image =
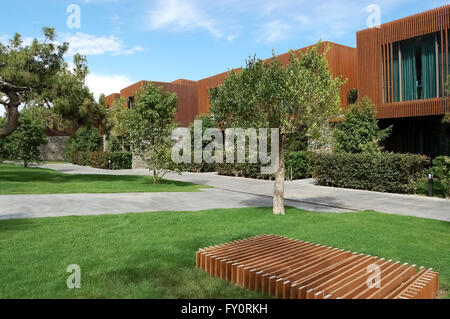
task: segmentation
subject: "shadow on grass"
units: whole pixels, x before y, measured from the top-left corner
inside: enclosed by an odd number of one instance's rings
[[[38,182],[59,184],[60,183],[81,183],[100,182],[123,183],[138,183],[142,185],[154,185],[152,177],[143,175],[113,175],[91,174],[65,174],[53,170],[40,168],[25,168],[12,165],[1,165],[0,170],[1,182],[17,182],[21,183],[34,181]],[[164,179],[159,182],[160,185],[179,186],[193,186],[194,184],[186,182],[169,180]]]

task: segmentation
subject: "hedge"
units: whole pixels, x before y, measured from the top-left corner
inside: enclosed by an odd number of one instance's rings
[[[310,155],[310,164],[312,168],[312,175],[319,185],[386,192],[399,193],[416,193],[417,182],[425,175],[425,170],[429,164],[429,158],[423,155],[403,154],[382,152],[384,153],[373,154],[361,153],[357,154],[345,153],[336,154],[330,153],[316,153]]]
[[[261,179],[273,179],[274,175],[261,175],[260,172],[261,166],[266,166],[259,163],[255,164],[248,163],[240,164],[233,164],[223,163],[221,164],[216,164],[215,167],[219,175],[242,177]],[[290,180],[295,179],[301,179],[309,177],[309,167],[307,157],[307,153],[303,151],[293,151],[285,153],[286,179]]]
[[[438,156],[440,157],[436,157],[433,161],[433,166],[431,170],[432,173],[434,174],[435,178],[439,179],[443,188],[444,194],[446,197],[450,197],[450,157],[444,156]]]
[[[132,156],[131,152],[109,152],[95,151],[93,152],[68,152],[67,154],[69,162],[76,165],[89,166],[96,168],[105,169],[132,169]],[[108,162],[111,161],[111,164]]]
[[[90,165],[89,158],[89,152],[77,151],[71,151],[66,153],[67,159],[70,163],[77,165],[86,166]]]

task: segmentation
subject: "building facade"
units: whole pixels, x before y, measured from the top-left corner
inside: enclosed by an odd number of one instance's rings
[[[449,47],[450,5],[442,7],[384,24],[377,28],[366,29],[357,33],[358,71],[358,97],[369,96],[377,107],[377,115],[383,128],[393,125],[393,131],[385,145],[388,150],[403,152],[419,153],[434,156],[442,154],[450,155],[450,147],[449,128],[442,123],[443,114],[450,111],[449,104],[449,98],[445,91],[445,86],[449,73],[449,63],[448,54]]]
[[[421,153],[429,156],[450,155],[450,125],[442,123],[443,114],[450,111],[449,98],[445,91],[445,85],[449,74],[450,4],[442,7],[391,22],[372,28],[360,31],[356,33],[357,49],[330,42],[323,42],[322,51],[325,46],[331,47],[327,54],[330,71],[334,77],[342,77],[346,82],[340,93],[342,108],[346,108],[348,104],[347,96],[351,89],[357,88],[359,99],[367,95],[377,107],[377,117],[382,128],[393,126],[392,132],[385,144],[387,150],[399,152]],[[228,71],[197,81],[179,79],[171,83],[151,81],[152,83],[178,95],[179,103],[176,119],[185,127],[191,123],[197,114],[205,114],[209,112],[209,91],[221,85],[226,79]],[[147,81],[141,81],[107,97],[107,104],[111,105],[113,100],[119,97],[126,97],[131,106],[135,94]],[[284,65],[289,62],[289,52],[277,56]],[[304,52],[309,46],[295,51]]]

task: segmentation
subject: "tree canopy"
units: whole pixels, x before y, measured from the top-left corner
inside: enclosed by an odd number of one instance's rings
[[[334,151],[340,153],[360,153],[365,152],[374,153],[378,153],[382,151],[381,142],[388,137],[391,131],[391,127],[383,130],[379,129],[376,117],[376,110],[374,105],[368,97],[364,97],[360,103],[350,105],[345,112],[343,121],[336,124],[334,131]]]
[[[5,107],[7,121],[0,129],[0,138],[4,138],[16,130],[19,125],[19,106],[30,104],[43,105],[54,110],[65,118],[80,122],[85,121],[86,114],[80,112],[80,106],[94,103],[93,96],[84,82],[88,72],[85,57],[77,54],[73,60],[73,68],[69,69],[68,63],[64,61],[64,56],[68,49],[68,43],[57,43],[54,28],[43,28],[43,40],[34,39],[31,43],[24,43],[20,34],[16,34],[7,44],[0,44],[0,103]]]
[[[211,112],[215,120],[226,127],[255,128],[279,128],[280,143],[279,154],[280,165],[275,177],[274,200],[274,214],[284,214],[284,207],[283,203],[285,170],[284,163],[284,151],[288,144],[289,137],[293,135],[307,138],[310,142],[314,140],[320,140],[323,136],[324,127],[328,125],[328,120],[338,114],[340,103],[339,93],[343,82],[340,78],[334,78],[329,70],[326,55],[329,48],[324,48],[321,42],[304,53],[296,53],[290,50],[290,62],[284,67],[275,54],[270,61],[264,61],[253,57],[246,61],[246,66],[238,72],[233,71],[229,72],[224,84],[211,92]]]
[[[146,164],[153,173],[153,180],[156,185],[160,180],[169,170],[178,170],[176,164],[172,162],[171,154],[171,150],[174,143],[171,139],[172,132],[178,125],[174,118],[177,109],[178,99],[175,93],[166,92],[161,88],[149,83],[136,94],[134,108],[129,111],[126,130],[129,135],[129,140],[133,153],[140,157]]]

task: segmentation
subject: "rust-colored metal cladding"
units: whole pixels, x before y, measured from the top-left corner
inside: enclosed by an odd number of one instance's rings
[[[175,115],[175,119],[179,122],[182,127],[187,127],[194,119],[197,113],[197,105],[198,101],[197,94],[197,87],[194,81],[184,80],[177,80],[177,83],[171,82],[173,83],[153,81],[140,81],[128,87],[121,90],[120,96],[128,98],[134,97],[137,92],[150,82],[156,87],[161,87],[164,91],[169,92],[176,93],[178,97],[178,109]],[[187,83],[192,82],[194,83]]]
[[[174,81],[171,83],[180,84],[193,85],[197,85],[197,81],[195,81],[184,79],[178,79]]]
[[[348,104],[347,99],[347,95],[350,90],[357,87],[357,50],[354,48],[330,42],[323,42],[320,50],[322,50],[329,45],[330,49],[326,56],[329,63],[329,68],[334,77],[341,77],[347,81],[341,89],[341,94],[340,94],[342,106],[345,108]],[[198,114],[205,114],[209,112],[210,105],[209,98],[209,90],[217,87],[223,84],[229,71],[197,81],[198,83]],[[282,64],[285,65],[289,63],[290,57],[290,53],[285,53],[278,56]],[[300,49],[294,51],[297,53],[304,52],[314,45]],[[241,68],[237,68],[233,70],[238,73]],[[269,62],[271,58],[264,60]]]
[[[264,293],[274,297],[288,299],[432,299],[437,297],[439,289],[438,282],[438,274],[431,269],[427,269],[385,259],[289,238],[272,235],[260,235],[252,237],[201,249],[196,253],[196,266],[208,272],[211,276],[230,281],[243,288]]]
[[[445,96],[444,84],[449,74],[449,61],[448,57],[450,20],[450,5],[441,7],[381,25],[379,28],[375,27],[357,32],[358,74],[358,97],[369,96],[378,107],[377,118],[392,118],[441,115],[450,111],[449,98]],[[439,61],[436,65],[436,75],[438,93],[434,98],[402,100],[401,94],[402,88],[396,87],[394,75],[398,67],[395,62],[401,52],[400,48],[406,41],[422,36],[435,36],[436,56]],[[400,87],[402,82],[400,79]]]
[[[106,95],[105,101],[107,106],[112,107],[113,103],[115,100],[120,98],[120,93],[114,93],[112,94],[111,94],[107,96]]]

